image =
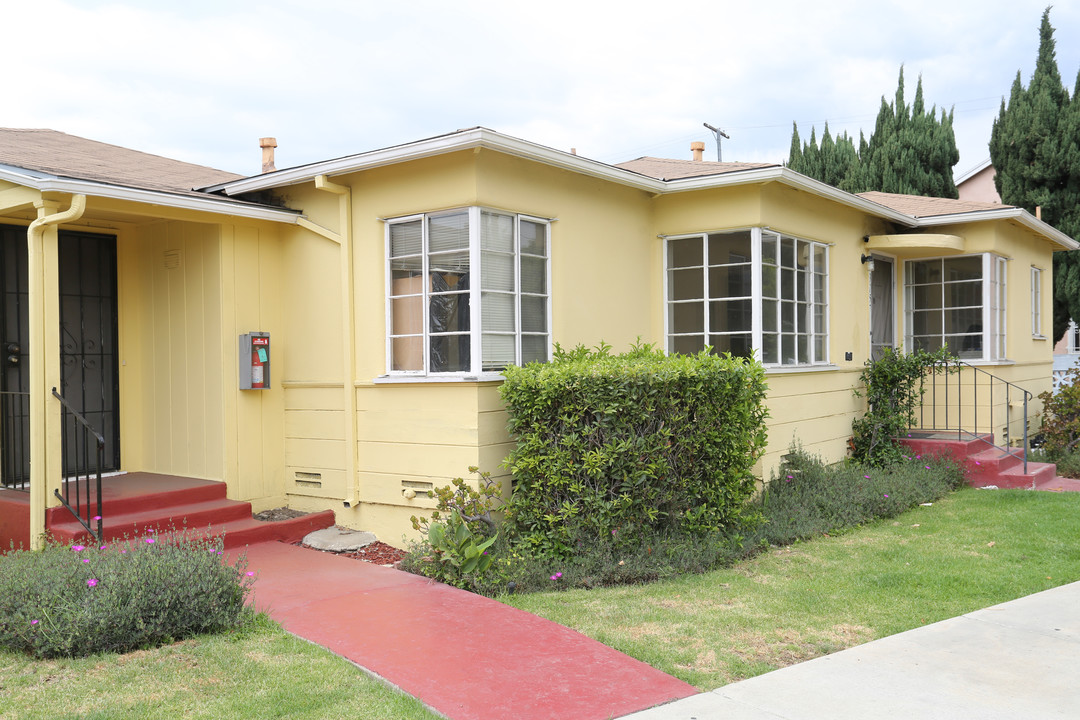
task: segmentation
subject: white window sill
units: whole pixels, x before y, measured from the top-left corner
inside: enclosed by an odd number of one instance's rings
[[[1015,361],[1008,359],[993,359],[989,360],[979,359],[971,359],[959,358],[960,362],[976,367],[983,366],[1000,366],[1015,365]]]
[[[1040,334],[1036,334],[1038,335],[1032,335],[1032,339],[1034,340],[1045,341],[1049,339],[1048,337]]]
[[[838,366],[831,364],[826,364],[822,365],[765,366],[765,374],[787,374],[830,371],[837,370]]]
[[[505,377],[499,373],[483,373],[479,375],[409,375],[399,374],[377,376],[371,381],[375,384],[415,384],[438,383],[464,383],[497,382],[505,381]]]

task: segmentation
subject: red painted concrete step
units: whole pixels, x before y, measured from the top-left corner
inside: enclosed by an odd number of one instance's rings
[[[308,533],[334,524],[334,515],[331,510],[282,521],[264,522],[254,520],[250,503],[226,499],[226,485],[220,482],[146,473],[131,473],[102,479],[102,500],[103,531],[106,540],[116,540],[146,533],[150,528],[159,533],[184,530],[205,535],[224,535],[225,548],[234,548],[253,543],[272,541],[295,542]],[[46,520],[47,530],[58,540],[65,542],[88,539],[89,535],[64,507],[49,509]]]
[[[913,452],[930,455],[950,455],[968,469],[968,484],[975,487],[995,486],[999,488],[1029,488],[1039,490],[1056,479],[1056,465],[1048,463],[1028,462],[1025,472],[1021,451],[1014,449],[1007,449],[992,445],[993,435],[987,435],[980,439],[956,439],[916,437],[904,438],[900,441]],[[1056,487],[1073,489],[1067,483]]]
[[[692,686],[565,627],[501,603],[417,576],[330,554],[281,543],[262,543],[246,548],[249,568],[257,572],[253,603],[293,633],[325,647],[376,674],[454,720],[607,720],[698,693]]]

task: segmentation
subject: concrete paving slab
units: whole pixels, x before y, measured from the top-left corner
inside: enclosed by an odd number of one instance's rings
[[[303,538],[303,545],[319,550],[337,552],[354,552],[377,541],[376,536],[371,532],[345,529],[338,527],[329,527],[310,533]]]
[[[704,720],[714,718],[741,720],[821,720],[843,718],[898,718],[1008,720],[1016,718],[1080,718],[1080,691],[1075,670],[1080,664],[1080,583],[1076,583],[930,625],[743,681],[704,694],[628,716],[631,720]]]

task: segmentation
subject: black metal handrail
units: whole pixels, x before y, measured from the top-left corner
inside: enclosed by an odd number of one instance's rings
[[[966,434],[991,446],[998,447],[985,436],[993,437],[996,426],[994,395],[997,387],[998,397],[1004,396],[1004,454],[1010,455],[1014,454],[1010,447],[1012,436],[1009,411],[1014,397],[1022,398],[1023,417],[1022,446],[1023,470],[1027,473],[1029,444],[1028,427],[1028,402],[1034,396],[1032,392],[972,365],[958,360],[935,362],[924,375],[920,389],[923,399],[919,416],[921,429],[942,432],[957,432],[957,439],[962,440]],[[966,428],[963,414],[964,386],[962,373],[969,369],[971,377],[969,388],[971,395],[971,424]],[[989,412],[988,426],[980,431],[979,416],[979,399],[981,386]],[[926,423],[927,396],[929,392],[930,422]],[[943,427],[939,425],[938,409],[942,410]],[[928,391],[925,386],[928,376],[931,384]],[[949,379],[953,374],[957,378],[951,384]],[[939,383],[939,377],[944,379]]]
[[[54,490],[55,495],[89,533],[99,542],[103,539],[103,527],[101,470],[104,464],[104,437],[94,429],[86,418],[72,407],[54,387],[51,392],[60,402],[64,412],[62,450],[65,465],[75,470],[73,476],[65,473],[63,494],[58,490]],[[91,517],[91,477],[90,470],[91,440],[95,446],[96,465],[93,476],[96,481],[96,515]],[[74,506],[72,502],[72,486],[74,486]],[[90,526],[92,522],[96,522],[96,530]],[[68,423],[69,415],[75,422]],[[80,478],[85,479],[85,483],[80,484]],[[85,505],[82,501],[85,489]],[[68,430],[70,423],[71,429],[70,437]],[[85,511],[85,519],[80,515]],[[73,462],[68,464],[69,456]]]
[[[30,396],[28,392],[4,391],[0,393],[0,471],[0,488],[29,492],[29,404]]]

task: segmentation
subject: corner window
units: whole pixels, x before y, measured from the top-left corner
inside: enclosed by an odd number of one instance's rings
[[[827,245],[756,228],[744,230],[668,238],[666,244],[667,314],[667,351],[693,354],[707,345],[715,351],[746,357],[756,351],[763,364],[774,366],[827,364]]]
[[[981,254],[905,262],[905,345],[909,348],[933,351],[945,346],[958,357],[966,359],[1001,359],[1005,357],[1006,326],[1006,259],[992,254]]]
[[[509,365],[550,358],[548,221],[473,207],[446,212],[416,215],[387,222],[388,294],[387,305],[388,319],[387,363],[391,373],[434,375],[477,375],[483,372],[497,372]]]

